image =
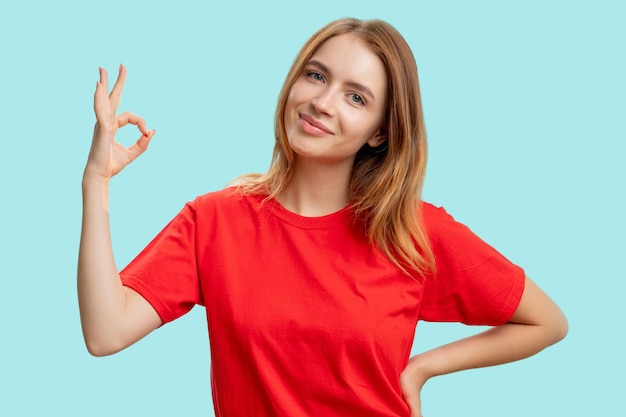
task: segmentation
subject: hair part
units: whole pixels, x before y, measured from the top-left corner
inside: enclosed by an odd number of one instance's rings
[[[421,214],[421,193],[425,176],[427,156],[427,145],[416,63],[410,48],[404,39],[394,27],[381,20],[360,20],[352,18],[345,18],[330,23],[315,33],[304,45],[296,57],[279,94],[275,119],[275,143],[271,163],[266,175],[248,175],[239,178],[240,188],[244,193],[258,193],[266,195],[268,199],[276,197],[288,185],[293,173],[294,154],[289,144],[284,124],[285,108],[292,87],[317,49],[330,38],[339,35],[349,33],[357,37],[381,59],[387,72],[388,83],[386,112],[381,130],[386,138],[386,142],[378,148],[371,148],[366,144],[356,155],[350,182],[349,197],[355,219],[364,225],[368,237],[395,265],[408,274],[413,271],[421,275],[434,270],[435,262]]]

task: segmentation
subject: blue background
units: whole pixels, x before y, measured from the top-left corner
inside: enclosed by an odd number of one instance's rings
[[[0,222],[0,315],[0,415],[126,416],[212,414],[209,371],[210,361],[203,311],[200,307],[119,354],[102,359],[89,356],[82,342],[75,289],[75,275],[81,212],[81,175],[89,148],[93,124],[92,97],[100,65],[115,73],[120,61],[130,70],[120,110],[131,110],[145,117],[157,132],[149,151],[112,181],[111,225],[118,268],[130,261],[185,203],[196,195],[221,188],[239,174],[267,169],[273,142],[273,116],[278,90],[300,45],[319,27],[339,17],[382,18],[396,26],[413,48],[418,63],[430,144],[430,159],[424,198],[445,208],[515,262],[557,301],[571,321],[568,338],[531,359],[513,364],[440,377],[429,382],[423,393],[425,416],[566,416],[617,415],[623,404],[624,363],[621,318],[624,289],[624,180],[626,65],[624,50],[626,10],[620,1],[380,1],[319,1],[313,2],[146,2],[4,2],[0,9],[0,175],[2,200]],[[421,323],[413,352],[424,350],[480,330],[459,325]],[[130,145],[137,133],[129,128],[120,134],[120,140]]]

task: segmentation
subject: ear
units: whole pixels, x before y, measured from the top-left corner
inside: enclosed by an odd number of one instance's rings
[[[367,141],[367,143],[371,148],[375,148],[381,145],[385,142],[387,138],[386,134],[382,128],[379,128],[377,132]]]

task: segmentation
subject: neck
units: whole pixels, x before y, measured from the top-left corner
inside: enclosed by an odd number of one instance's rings
[[[348,204],[349,184],[352,167],[352,160],[342,164],[326,164],[311,160],[295,159],[294,164],[294,170],[293,175],[288,185],[278,196],[279,202],[288,210],[303,216],[314,217],[326,215],[337,211],[343,208]]]

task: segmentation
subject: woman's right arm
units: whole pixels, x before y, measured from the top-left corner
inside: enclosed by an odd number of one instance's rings
[[[130,113],[116,115],[126,75],[126,69],[121,65],[118,78],[110,94],[108,92],[108,75],[104,69],[100,69],[100,80],[97,84],[94,96],[94,108],[96,115],[96,122],[92,144],[82,181],[83,203],[83,217],[78,261],[77,284],[82,329],[88,351],[95,356],[109,355],[121,350],[137,341],[162,324],[161,320],[151,305],[141,296],[133,290],[123,286],[114,261],[108,215],[108,193],[110,179],[146,150],[155,131],[148,131],[144,119]],[[142,136],[131,146],[127,148],[115,141],[116,130],[127,124],[136,125]]]

